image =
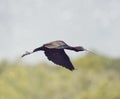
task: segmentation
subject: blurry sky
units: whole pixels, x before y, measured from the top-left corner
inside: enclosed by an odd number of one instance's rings
[[[72,45],[81,45],[89,49],[93,49],[99,52],[110,56],[119,57],[120,55],[120,44],[119,46],[120,40],[120,0],[0,0],[0,59],[6,58],[9,59],[14,59],[20,55],[24,53],[24,51],[28,50],[28,51],[40,46],[44,43],[45,43],[56,40],[63,40],[69,44]],[[30,57],[29,59],[31,58],[34,60],[42,59],[39,56],[45,57],[43,53],[40,53]],[[72,52],[75,54],[69,53],[71,56],[77,54],[79,57],[81,54],[76,53]]]

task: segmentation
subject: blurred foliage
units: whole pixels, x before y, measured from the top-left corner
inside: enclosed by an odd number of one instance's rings
[[[16,62],[11,63],[5,60],[0,62],[0,99],[120,99],[120,60],[118,57],[117,59],[111,58],[105,56],[88,54],[84,56],[72,61],[76,69],[77,70],[71,71],[70,71],[62,67],[54,65],[55,66],[49,66],[49,65],[45,63],[41,63],[34,65],[36,66],[29,65],[24,63]]]

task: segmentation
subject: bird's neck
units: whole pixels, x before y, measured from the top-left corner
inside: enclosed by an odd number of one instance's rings
[[[67,49],[72,50],[77,52],[80,51],[84,51],[84,49],[83,48],[78,46],[74,47],[70,47],[72,46],[68,47]]]
[[[78,52],[78,50],[74,47],[69,47],[65,49],[67,49],[72,50]]]

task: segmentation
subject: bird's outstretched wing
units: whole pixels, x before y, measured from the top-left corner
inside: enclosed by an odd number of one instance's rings
[[[66,54],[64,50],[62,49],[47,49],[49,50],[45,50],[45,54],[50,61],[54,62],[54,63],[62,66],[70,70],[74,70],[74,68],[69,58]]]

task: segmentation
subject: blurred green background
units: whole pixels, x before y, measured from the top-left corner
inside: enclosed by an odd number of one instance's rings
[[[0,99],[120,99],[120,44],[119,46],[120,38],[120,0],[0,0]],[[18,57],[26,51],[31,51],[36,48],[44,44],[56,40],[63,40],[68,44],[72,46],[82,46],[85,48],[90,50],[93,49],[98,52],[96,55],[77,53],[66,51],[70,57],[72,62],[77,70],[72,71],[72,72],[60,66],[55,65],[48,61],[44,54],[45,53],[40,52],[30,56],[23,59],[18,59]]]
[[[33,65],[28,64],[24,63],[19,60],[12,62],[10,62],[6,60],[2,60],[0,63],[0,99],[120,99],[120,58],[112,58],[105,56],[98,54],[100,55],[98,55],[87,54],[83,56],[72,61],[76,69],[77,70],[71,71],[70,71],[62,67],[54,65],[53,66],[45,63],[39,63],[33,66]]]

